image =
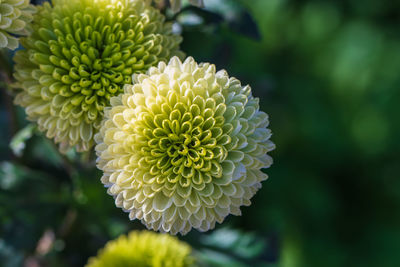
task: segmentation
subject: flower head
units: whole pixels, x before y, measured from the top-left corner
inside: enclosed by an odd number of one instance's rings
[[[29,27],[28,23],[33,20],[33,14],[35,10],[34,6],[29,4],[29,0],[0,0],[0,48],[4,48],[15,49],[18,47],[18,40],[16,36],[23,35],[27,35]]]
[[[153,232],[145,231],[140,232],[136,231],[132,231],[128,236],[122,236],[115,240],[110,242],[99,252],[98,256],[94,258],[90,258],[86,267],[131,267],[141,267],[164,266],[184,267],[191,266],[194,260],[191,255],[191,247],[187,244],[179,240],[175,237],[170,236],[166,234],[158,234]]]
[[[174,55],[180,55],[179,46],[182,37],[172,34],[172,25],[165,22],[165,17],[157,10],[141,0],[53,0],[52,5],[46,2],[38,8],[38,14],[34,16],[32,36],[20,40],[26,50],[18,51],[15,57],[17,82],[14,86],[23,90],[17,96],[15,102],[25,108],[29,119],[37,122],[40,130],[46,132],[47,137],[54,138],[55,142],[60,144],[60,149],[65,150],[73,146],[79,151],[87,150],[94,144],[93,137],[98,130],[103,116],[104,107],[108,106],[110,98],[123,92],[123,85],[131,82],[132,73],[144,72],[151,66]]]
[[[148,73],[135,76],[134,85],[125,87],[125,93],[111,99],[111,108],[106,111],[105,120],[96,139],[97,144],[98,167],[105,172],[101,180],[108,188],[108,193],[114,196],[116,205],[128,211],[131,219],[140,219],[148,228],[173,233],[187,233],[192,227],[204,231],[214,227],[216,222],[221,223],[228,214],[240,215],[240,206],[250,204],[250,200],[267,177],[260,169],[269,167],[273,161],[266,153],[274,148],[274,144],[269,140],[271,134],[268,125],[268,115],[259,110],[259,99],[252,97],[250,86],[243,86],[236,78],[229,78],[225,71],[216,72],[214,65],[207,63],[198,64],[190,57],[182,64],[178,58],[173,57],[167,66],[163,61],[149,69]]]

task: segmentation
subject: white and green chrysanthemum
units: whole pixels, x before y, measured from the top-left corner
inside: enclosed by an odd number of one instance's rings
[[[15,49],[18,47],[18,36],[27,35],[30,29],[29,22],[31,22],[33,18],[33,14],[35,10],[34,6],[29,4],[29,0],[0,0],[0,48],[4,48]]]
[[[38,7],[38,13],[34,16],[32,36],[20,39],[25,50],[18,51],[14,57],[17,83],[13,86],[21,90],[15,100],[16,104],[24,107],[29,119],[37,122],[40,130],[46,133],[47,138],[53,138],[63,151],[71,147],[76,147],[79,152],[90,149],[94,143],[93,136],[98,131],[105,107],[109,106],[110,98],[123,92],[123,85],[131,82],[132,74],[144,72],[150,67],[162,60],[168,60],[171,56],[180,55],[179,47],[182,37],[172,33],[172,24],[165,22],[165,17],[156,9],[141,0],[53,0],[51,4],[47,2]]]
[[[134,85],[126,86],[124,93],[111,99],[111,108],[107,109],[100,131],[95,138],[97,144],[98,166],[104,173],[101,180],[108,189],[108,193],[114,196],[116,205],[128,212],[131,219],[139,219],[149,228],[175,234],[179,232],[185,234],[193,228],[206,231],[214,227],[216,222],[221,223],[228,214],[241,215],[241,205],[250,205],[250,200],[267,177],[260,169],[270,167],[272,160],[267,153],[275,147],[270,140],[271,133],[268,128],[268,115],[259,110],[259,99],[253,97],[249,86],[244,86],[235,78],[230,78],[224,70],[216,72],[214,65],[207,63],[198,64],[190,57],[183,64],[176,56],[167,64],[160,62],[157,67],[153,67],[145,74],[135,76]]]
[[[127,235],[121,235],[118,239],[108,242],[104,248],[100,250],[98,255],[89,259],[86,267],[186,267],[193,266],[194,259],[191,255],[192,248],[187,244],[174,237],[164,234],[159,234],[147,231],[133,231]]]

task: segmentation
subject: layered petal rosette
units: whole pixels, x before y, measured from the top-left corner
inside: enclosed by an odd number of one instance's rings
[[[99,254],[95,257],[90,258],[86,267],[164,267],[170,266],[177,267],[186,267],[193,266],[194,259],[191,255],[191,247],[187,244],[174,237],[164,234],[159,234],[147,231],[132,231],[128,236],[124,235],[115,240],[108,242],[104,249],[100,250]]]
[[[53,0],[51,4],[47,2],[38,7],[38,13],[34,16],[32,36],[20,40],[25,49],[16,53],[15,77],[17,82],[14,86],[22,90],[16,97],[15,102],[25,108],[29,119],[37,122],[40,130],[46,132],[46,136],[55,140],[63,151],[74,146],[80,151],[88,150],[94,143],[93,136],[97,132],[103,117],[104,107],[108,106],[110,98],[123,92],[123,85],[131,82],[132,74],[143,72],[160,61],[169,59],[172,55],[180,55],[179,44],[182,38],[172,33],[172,24],[165,22],[165,17],[157,10],[141,0]]]
[[[268,115],[259,110],[259,99],[252,97],[250,86],[244,86],[235,78],[230,78],[224,70],[216,72],[214,65],[207,63],[198,64],[190,57],[183,63],[175,56],[167,65],[163,62],[149,69],[148,73],[135,76],[134,85],[126,85],[124,94],[111,99],[111,108],[106,110],[104,123],[96,136],[98,161],[98,167],[105,172],[101,180],[108,189],[108,193],[115,197],[115,204],[129,213],[130,219],[139,219],[149,228],[175,234],[179,232],[185,234],[193,228],[206,231],[214,227],[216,222],[221,223],[228,214],[241,215],[240,206],[250,204],[250,200],[268,176],[259,169],[269,167],[273,161],[267,153],[273,149],[274,145],[269,139],[271,135],[268,125]]]
[[[24,35],[28,35],[30,29],[29,22],[31,22],[33,18],[33,13],[35,13],[35,7],[29,4],[29,0],[0,0],[0,48],[4,48],[15,49],[18,47],[18,36]]]

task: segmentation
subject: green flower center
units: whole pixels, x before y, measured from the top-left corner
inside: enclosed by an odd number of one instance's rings
[[[222,168],[220,163],[226,158],[228,153],[224,145],[230,142],[230,137],[223,132],[224,119],[222,115],[214,117],[214,111],[210,107],[202,111],[197,104],[192,104],[189,109],[182,103],[177,103],[171,112],[167,103],[162,105],[163,112],[158,114],[153,117],[148,113],[144,115],[142,123],[143,127],[139,127],[140,135],[144,137],[146,145],[142,145],[140,150],[143,157],[139,165],[150,166],[150,174],[159,177],[166,177],[168,182],[174,184],[178,182],[183,186],[187,186],[192,182],[197,185],[211,182],[212,177],[222,177]]]

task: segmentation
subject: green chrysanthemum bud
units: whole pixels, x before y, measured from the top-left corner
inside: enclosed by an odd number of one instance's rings
[[[161,266],[185,267],[192,266],[194,260],[191,255],[191,247],[187,244],[174,237],[164,234],[158,234],[153,232],[145,231],[140,232],[136,231],[132,231],[128,236],[122,236],[117,239],[106,244],[105,248],[100,251],[97,257],[88,259],[89,261],[86,267],[152,267]]]
[[[16,36],[27,35],[29,31],[28,29],[30,28],[28,24],[33,18],[33,14],[35,10],[34,6],[29,4],[29,0],[0,0],[0,48],[4,48],[15,49],[18,47],[18,40]]]
[[[229,78],[225,71],[215,72],[215,66],[208,63],[198,64],[190,57],[183,64],[175,56],[167,65],[163,62],[149,69],[148,73],[135,76],[134,86],[126,85],[124,94],[111,99],[111,108],[106,110],[104,123],[95,138],[97,143],[98,167],[105,172],[101,180],[108,188],[108,193],[114,196],[116,205],[129,212],[130,219],[139,219],[149,228],[175,234],[179,232],[186,234],[192,227],[205,232],[214,227],[216,222],[221,223],[228,214],[240,215],[240,206],[250,204],[250,200],[267,177],[260,169],[269,167],[273,161],[266,153],[275,147],[269,139],[271,135],[268,125],[268,115],[259,110],[259,99],[252,97],[250,86],[243,86],[236,78]]]
[[[24,89],[17,96],[15,102],[25,108],[29,119],[37,121],[40,130],[46,132],[47,138],[54,138],[62,151],[74,146],[80,151],[88,150],[94,144],[93,137],[98,130],[103,116],[103,108],[109,105],[110,98],[123,92],[123,85],[131,82],[132,74],[146,71],[151,66],[174,55],[180,55],[179,46],[182,37],[172,34],[172,23],[165,23],[165,17],[156,9],[139,0],[53,0],[52,5],[46,3],[38,8],[38,13],[34,18],[32,35],[27,38],[22,38],[21,42],[27,50],[17,51],[15,58],[17,83],[13,86]]]

